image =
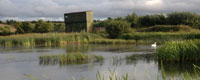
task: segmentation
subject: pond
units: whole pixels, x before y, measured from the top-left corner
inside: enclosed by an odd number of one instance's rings
[[[26,76],[27,75],[37,78],[41,80],[72,80],[73,77],[77,80],[96,80],[96,74],[98,70],[106,79],[110,75],[109,70],[110,69],[114,71],[115,70],[116,75],[119,76],[125,75],[127,72],[129,75],[129,79],[131,80],[135,79],[136,80],[156,80],[157,78],[161,79],[162,76],[161,71],[160,63],[157,61],[151,56],[147,56],[155,53],[156,49],[152,47],[151,46],[151,45],[110,45],[91,44],[89,45],[68,45],[56,47],[45,47],[41,46],[31,47],[1,47],[0,50],[0,76],[1,80],[32,80],[31,78]],[[105,58],[103,62],[96,62],[84,64],[70,64],[62,65],[53,63],[45,64],[44,64],[39,61],[39,57],[48,54],[52,55],[57,54],[66,54],[71,52],[82,52],[86,54],[90,54],[101,55]],[[181,73],[188,72],[192,74],[193,72],[192,64],[188,63],[189,64],[171,64],[165,63],[163,64],[163,68],[165,71],[167,76],[170,77],[177,77],[181,75]],[[131,59],[128,59],[125,57],[130,56],[134,56],[135,54],[135,58]]]

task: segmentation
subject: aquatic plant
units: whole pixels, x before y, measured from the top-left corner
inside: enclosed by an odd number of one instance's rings
[[[200,49],[200,41],[198,40],[188,40],[184,41],[176,41],[168,42],[158,49],[155,55],[157,56],[158,60],[160,60],[168,62],[178,62],[182,63],[186,61],[190,61],[194,62],[195,61],[199,61],[200,59],[200,53],[199,55]]]
[[[91,40],[97,39],[95,38],[101,39],[102,37],[95,34],[85,33],[47,33],[43,34],[39,33],[33,33],[31,34],[14,35],[10,36],[0,36],[0,46],[26,46],[43,45],[48,46],[57,45],[70,44],[74,44],[89,43],[90,39]]]
[[[102,61],[104,60],[103,56],[97,55],[92,55],[80,53],[67,53],[69,54],[65,54],[51,55],[47,55],[41,56],[39,57],[40,63],[41,64],[45,65],[50,64],[55,64],[59,63],[60,65],[69,64],[79,64],[91,62],[97,62]]]

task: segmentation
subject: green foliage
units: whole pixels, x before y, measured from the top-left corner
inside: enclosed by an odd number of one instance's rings
[[[57,32],[65,32],[65,24],[63,23],[55,23],[54,26],[54,31]]]
[[[29,33],[33,32],[35,25],[29,22],[22,22],[21,28],[23,29],[25,33]]]
[[[20,22],[18,22],[15,24],[16,30],[17,28],[16,33],[22,34],[25,33],[24,29],[22,29],[21,25],[22,27],[22,23]]]
[[[52,23],[43,21],[44,20],[39,20],[36,24],[34,32],[41,33],[45,33],[52,32],[54,29],[54,25]]]
[[[33,32],[35,26],[33,26],[35,25],[29,22],[17,22],[16,21],[15,26],[17,30],[16,33],[22,34],[25,33],[29,33]]]
[[[88,43],[92,40],[95,40],[96,38],[101,39],[101,36],[95,35],[97,34],[81,33],[66,33],[68,34],[64,33],[51,33],[39,34],[36,33],[32,34],[28,34],[18,35],[4,36],[0,37],[0,46],[33,46],[37,45],[52,46],[58,45],[71,44],[75,44]]]
[[[110,21],[109,21],[106,27],[106,31],[109,35],[110,38],[116,38],[123,34],[131,32],[131,28],[129,23],[125,21],[119,20],[112,20]]]
[[[0,25],[2,23],[1,19],[0,21]]]
[[[96,21],[93,23],[93,27],[106,27],[109,20],[106,20],[102,21]]]
[[[189,61],[199,61],[200,59],[200,53],[199,55],[200,49],[200,42],[197,40],[192,40],[194,41],[188,40],[190,41],[176,41],[168,42],[162,46],[162,47],[158,49],[156,55],[158,59],[166,62],[177,62],[181,63]]]
[[[17,21],[13,20],[8,20],[7,19],[6,24],[11,25],[15,25]]]
[[[196,29],[192,29],[190,26],[182,25],[154,25],[156,26],[152,26],[147,28],[143,28],[136,30],[139,32],[182,32],[180,31],[184,32],[182,31],[186,32],[190,32],[195,30]]]
[[[132,39],[138,41],[137,43],[144,44],[144,43],[148,44],[156,42],[159,44],[164,44],[165,42],[172,41],[188,40],[193,39],[200,39],[200,34],[199,32],[195,33],[183,32],[173,33],[169,32],[171,33],[161,32],[149,32],[147,33],[143,32],[145,33],[141,32],[135,32],[133,33],[125,34],[120,37],[121,39],[125,39],[132,40]]]
[[[157,25],[164,25],[166,23],[166,19],[164,15],[162,14],[157,14],[153,15],[148,15],[140,17],[140,24],[139,22],[140,26],[145,27],[147,27]]]
[[[12,34],[9,26],[1,27],[0,25],[0,32],[1,30],[0,34],[3,35],[8,35]]]
[[[138,27],[139,23],[139,18],[135,13],[131,13],[133,14],[128,14],[130,15],[126,16],[125,20],[130,23],[132,28],[134,27]]]
[[[200,23],[200,16],[195,13],[185,12],[172,12],[174,13],[170,13],[166,16],[168,16],[167,19],[167,23],[170,25],[188,25],[194,27],[199,27]]]
[[[60,65],[71,64],[78,64],[83,63],[96,62],[103,61],[104,58],[102,57],[104,56],[90,55],[82,53],[69,53],[67,54],[52,55],[47,55],[41,56],[39,57],[40,63],[41,64],[47,65],[48,64],[54,64],[59,63]]]

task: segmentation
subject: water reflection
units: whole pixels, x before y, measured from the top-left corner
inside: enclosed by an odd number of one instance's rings
[[[69,45],[50,47],[37,46],[33,47],[22,47],[4,48],[0,47],[0,76],[2,80],[27,80],[26,78],[22,77],[21,76],[21,75],[26,74],[30,74],[42,80],[71,80],[72,76],[76,78],[78,80],[84,78],[88,80],[95,80],[97,70],[104,72],[105,72],[105,75],[109,75],[108,68],[116,69],[117,72],[123,74],[130,73],[130,80],[133,80],[133,78],[137,80],[149,80],[148,75],[150,75],[151,79],[152,80],[156,80],[158,75],[159,78],[162,77],[161,72],[161,63],[157,61],[154,57],[152,53],[156,52],[154,51],[156,50],[151,47],[151,45],[98,45],[93,44],[85,45],[87,44],[81,45],[76,44],[78,45]],[[101,55],[106,59],[102,62],[95,62],[83,64],[61,64],[57,61],[52,61],[48,62],[40,61],[38,57],[45,55],[67,54],[74,52],[81,52],[86,54],[90,54]],[[191,74],[194,74],[193,65],[193,63],[176,64],[164,63],[163,64],[163,68],[165,72],[168,77],[176,77],[180,75],[181,77],[181,73],[185,73],[187,72]],[[9,74],[16,77],[20,77],[17,79],[5,75]],[[45,75],[50,79],[45,79],[40,75]],[[194,64],[199,65],[198,63],[194,63]],[[151,74],[146,74],[149,73]]]
[[[137,65],[138,62],[142,61],[146,63],[157,62],[155,59],[154,55],[152,54],[134,54],[132,55],[126,56],[126,63],[128,64],[132,64]]]
[[[171,77],[182,76],[182,74],[189,73],[189,74],[194,76],[195,75],[194,66],[192,65],[195,65],[200,66],[200,63],[196,62],[196,63],[187,62],[181,63],[170,63],[162,62],[164,71],[166,75]],[[159,61],[158,67],[159,65],[159,69],[160,71],[162,67],[161,66],[161,62]]]

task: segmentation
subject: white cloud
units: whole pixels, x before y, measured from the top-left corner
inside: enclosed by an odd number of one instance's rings
[[[0,0],[0,17],[20,17],[33,18],[38,17],[36,18],[43,17],[48,18],[50,17],[55,18],[63,17],[64,13],[78,11],[90,10],[94,10],[94,14],[96,18],[114,17],[119,16],[124,16],[133,12],[135,12],[140,15],[143,15],[149,13],[166,13],[174,11],[188,11],[200,13],[200,1],[198,0]]]

